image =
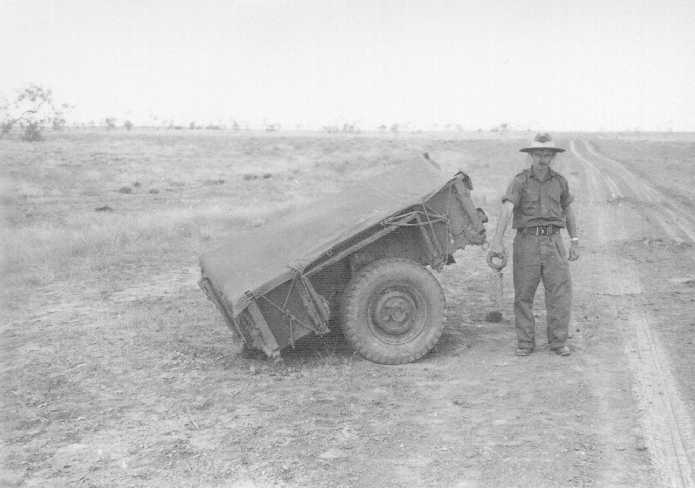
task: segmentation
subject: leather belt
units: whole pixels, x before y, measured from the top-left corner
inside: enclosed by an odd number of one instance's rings
[[[545,236],[549,236],[560,232],[561,227],[550,224],[551,225],[543,225],[526,227],[518,230],[518,232],[524,234],[528,235]]]

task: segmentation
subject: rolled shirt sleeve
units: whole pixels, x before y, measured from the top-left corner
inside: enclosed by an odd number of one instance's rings
[[[563,210],[567,208],[574,200],[574,195],[572,195],[569,189],[569,185],[565,177],[561,177],[561,185],[562,189],[560,201],[561,206]]]
[[[516,176],[510,183],[505,193],[502,198],[503,203],[507,201],[511,202],[516,208],[518,206],[521,198],[522,186],[521,180]]]

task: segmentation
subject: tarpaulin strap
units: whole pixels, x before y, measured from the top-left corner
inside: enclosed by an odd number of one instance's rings
[[[329,313],[328,307],[323,301],[321,296],[316,292],[308,279],[303,275],[301,269],[291,265],[289,266],[295,273],[295,277],[291,280],[288,292],[285,297],[282,306],[276,303],[265,295],[259,297],[289,319],[290,340],[293,344],[294,338],[294,322],[319,335],[323,335],[329,331],[327,324]],[[310,318],[311,325],[301,320],[291,313],[287,308],[289,302],[292,294],[295,288],[306,311]],[[246,296],[251,300],[256,299],[250,292],[246,292]]]
[[[313,301],[319,314],[321,319],[322,325],[325,325],[328,321],[330,317],[330,311],[328,303],[326,299],[320,294],[316,290],[313,285],[310,281],[306,276],[302,276],[302,281]],[[326,333],[328,330],[326,327]]]
[[[400,226],[398,227],[416,226],[421,225],[416,219],[420,212],[416,210],[414,211],[406,212],[390,218],[384,220],[380,223],[384,226],[391,225]]]
[[[286,306],[292,291],[296,278],[292,280],[289,292],[282,307],[280,306],[270,299],[265,295],[261,295],[257,298],[251,291],[246,291],[244,295],[249,300],[249,304],[255,305],[258,300],[262,299],[267,303],[289,319],[290,338],[290,342],[293,348],[294,346],[294,322],[298,323],[302,326],[315,333],[320,334],[323,332],[316,329],[310,325],[305,323],[296,317],[286,309]],[[262,334],[265,342],[271,342],[271,349],[274,341],[274,336],[272,337],[272,341],[270,341],[266,338],[266,334]],[[272,333],[266,324],[255,324],[263,330],[264,326],[268,328],[268,332]],[[251,310],[252,307],[249,307],[249,312],[253,314]],[[254,323],[257,319],[254,316]],[[256,311],[260,314],[260,309]]]
[[[329,317],[329,309],[323,298],[315,290],[308,277],[303,274],[304,268],[296,264],[292,264],[287,266],[295,272],[295,277],[292,281],[288,294],[283,305],[283,309],[287,304],[291,294],[295,287],[295,284],[298,280],[300,284],[297,288],[300,298],[307,312],[315,326],[319,330],[311,329],[318,334],[324,334],[329,331],[327,324]]]
[[[422,226],[428,224],[418,220],[418,216],[427,215],[427,213],[419,210],[414,210],[412,211],[403,213],[393,217],[386,219],[381,222],[383,226],[390,225],[394,225],[400,227]],[[447,216],[437,214],[430,209],[429,217],[432,222],[448,222]]]
[[[427,251],[430,258],[434,260],[437,256],[437,251],[435,248],[428,231],[425,229],[426,223],[421,223],[424,224],[419,226],[419,230],[421,235]],[[421,222],[421,218],[418,214],[417,219]]]
[[[281,307],[271,300],[265,296],[260,297],[274,308],[287,317],[291,320],[293,320],[309,330],[318,334],[321,333],[317,329],[299,319],[287,310]]]
[[[453,203],[454,199],[453,192],[454,192],[452,183],[448,185],[447,204],[447,215],[452,215],[453,207],[454,209]],[[451,226],[451,222],[448,218],[446,224],[446,228],[447,242],[446,251],[447,255],[451,255],[450,248],[452,244],[451,240],[454,238]]]
[[[433,222],[448,222],[448,216],[439,214],[424,203],[422,205],[423,211],[429,218]]]
[[[279,355],[280,348],[275,337],[256,301],[251,301],[248,307],[248,312],[256,328],[252,329],[260,332],[262,340],[262,350],[270,357],[277,358]]]
[[[305,264],[302,264],[298,262],[294,262],[296,263],[289,264],[288,267],[300,276],[304,274],[305,266]]]
[[[427,220],[427,224],[430,230],[431,236],[434,242],[435,247],[437,252],[441,254],[444,253],[445,249],[442,249],[442,245],[438,238],[433,226],[433,222],[427,210],[431,210],[423,202],[422,206],[424,215]],[[441,258],[445,258],[447,256],[440,256]],[[446,221],[446,219],[443,220]]]
[[[304,277],[300,276],[301,286],[298,287],[298,291],[302,302],[306,311],[317,330],[313,330],[320,335],[327,333],[328,329],[326,324],[327,318],[324,310],[323,309],[323,304],[317,303],[317,298],[312,293],[313,286]]]
[[[282,308],[284,309],[287,305],[291,296],[293,290],[295,285],[296,279],[296,275],[291,281],[288,292],[283,302]]]
[[[294,349],[295,345],[294,336],[294,329],[293,324],[294,326],[293,318],[291,317],[290,316],[288,325],[289,329],[289,341],[292,348]]]

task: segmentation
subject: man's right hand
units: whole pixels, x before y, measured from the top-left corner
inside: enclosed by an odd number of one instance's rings
[[[488,265],[495,271],[500,271],[507,265],[507,255],[503,245],[505,231],[513,213],[514,207],[513,203],[507,199],[503,203],[495,234],[490,243],[490,247],[487,258]]]
[[[505,249],[501,243],[492,243],[488,252],[487,258],[487,262],[490,267],[495,270],[498,271],[502,269],[506,266],[507,262],[507,255]]]

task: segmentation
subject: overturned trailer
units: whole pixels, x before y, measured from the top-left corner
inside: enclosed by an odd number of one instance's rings
[[[262,350],[268,357],[279,358],[282,350],[309,334],[324,335],[334,326],[339,326],[352,347],[364,357],[377,363],[396,364],[415,361],[432,349],[441,335],[444,325],[444,294],[438,281],[426,267],[439,271],[454,260],[451,254],[469,244],[479,245],[485,242],[485,213],[474,205],[470,195],[473,183],[463,171],[446,178],[428,155],[410,161],[405,161],[389,171],[356,184],[339,193],[330,195],[304,208],[255,229],[240,233],[223,245],[200,258],[201,274],[200,286],[220,311],[233,334],[248,348]]]

